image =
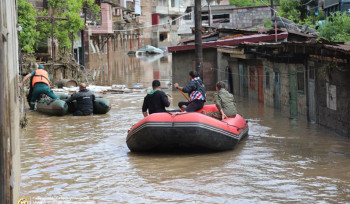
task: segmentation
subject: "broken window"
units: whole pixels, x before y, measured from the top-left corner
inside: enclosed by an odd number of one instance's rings
[[[185,15],[183,19],[186,20],[191,20],[191,15],[192,15],[191,11],[192,13],[192,9],[193,8],[189,7],[188,8],[186,11],[187,15]]]
[[[159,40],[161,41],[165,41],[167,38],[167,33],[160,33],[159,36]]]
[[[331,85],[328,83],[326,83],[327,99],[327,106],[328,108],[333,110],[337,110],[336,99],[336,87],[335,85]]]

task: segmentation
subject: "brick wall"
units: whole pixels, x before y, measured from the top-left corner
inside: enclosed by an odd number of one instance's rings
[[[100,34],[113,33],[112,22],[112,7],[110,4],[106,3],[101,3],[101,25],[100,27],[96,27],[92,28],[92,33],[95,34]]]
[[[258,7],[252,7],[236,8],[233,10],[232,17],[232,23],[234,28],[245,28],[252,27],[263,24],[265,18],[270,18],[271,16],[271,12],[270,7],[265,6],[262,6]]]

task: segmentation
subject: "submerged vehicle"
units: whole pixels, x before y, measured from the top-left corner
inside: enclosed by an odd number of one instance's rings
[[[155,47],[150,45],[147,45],[142,47],[136,51],[136,55],[149,54],[164,54],[164,51],[162,49],[158,48]]]
[[[129,130],[126,141],[128,148],[132,151],[166,151],[176,149],[199,149],[215,151],[219,151],[232,150],[239,141],[247,135],[249,130],[247,122],[242,116],[238,114],[233,118],[228,118],[221,121],[200,113],[201,112],[212,112],[217,111],[216,105],[206,105],[205,107],[197,112],[177,112],[155,113],[148,116],[143,119],[136,124]]]

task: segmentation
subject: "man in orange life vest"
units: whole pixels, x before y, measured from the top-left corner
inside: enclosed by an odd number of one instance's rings
[[[58,99],[58,98],[53,92],[50,88],[50,79],[47,71],[44,70],[44,66],[40,64],[37,70],[30,73],[24,77],[22,82],[20,84],[19,82],[19,87],[22,87],[24,83],[28,78],[32,77],[32,81],[31,85],[33,88],[32,96],[30,102],[30,110],[34,110],[36,100],[37,100],[40,95],[40,94],[44,94],[48,96],[53,99]]]

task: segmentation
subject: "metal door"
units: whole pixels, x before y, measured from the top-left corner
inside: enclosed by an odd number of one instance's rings
[[[273,93],[274,99],[274,108],[279,109],[280,109],[280,74],[279,70],[275,70],[274,73],[274,95]]]
[[[296,117],[298,115],[297,104],[297,76],[296,71],[290,71],[289,76],[290,76],[289,78],[290,82],[289,95],[290,113],[290,117]]]
[[[263,68],[260,64],[258,67],[257,65],[258,81],[258,101],[262,103],[264,102],[263,81]]]
[[[239,69],[239,84],[240,84],[239,88],[239,92],[242,97],[244,94],[244,68],[242,63],[239,63],[238,67]]]
[[[310,121],[312,122],[316,122],[316,108],[315,91],[315,67],[311,66],[310,66],[308,70],[308,103],[309,101],[308,108],[308,116]]]

